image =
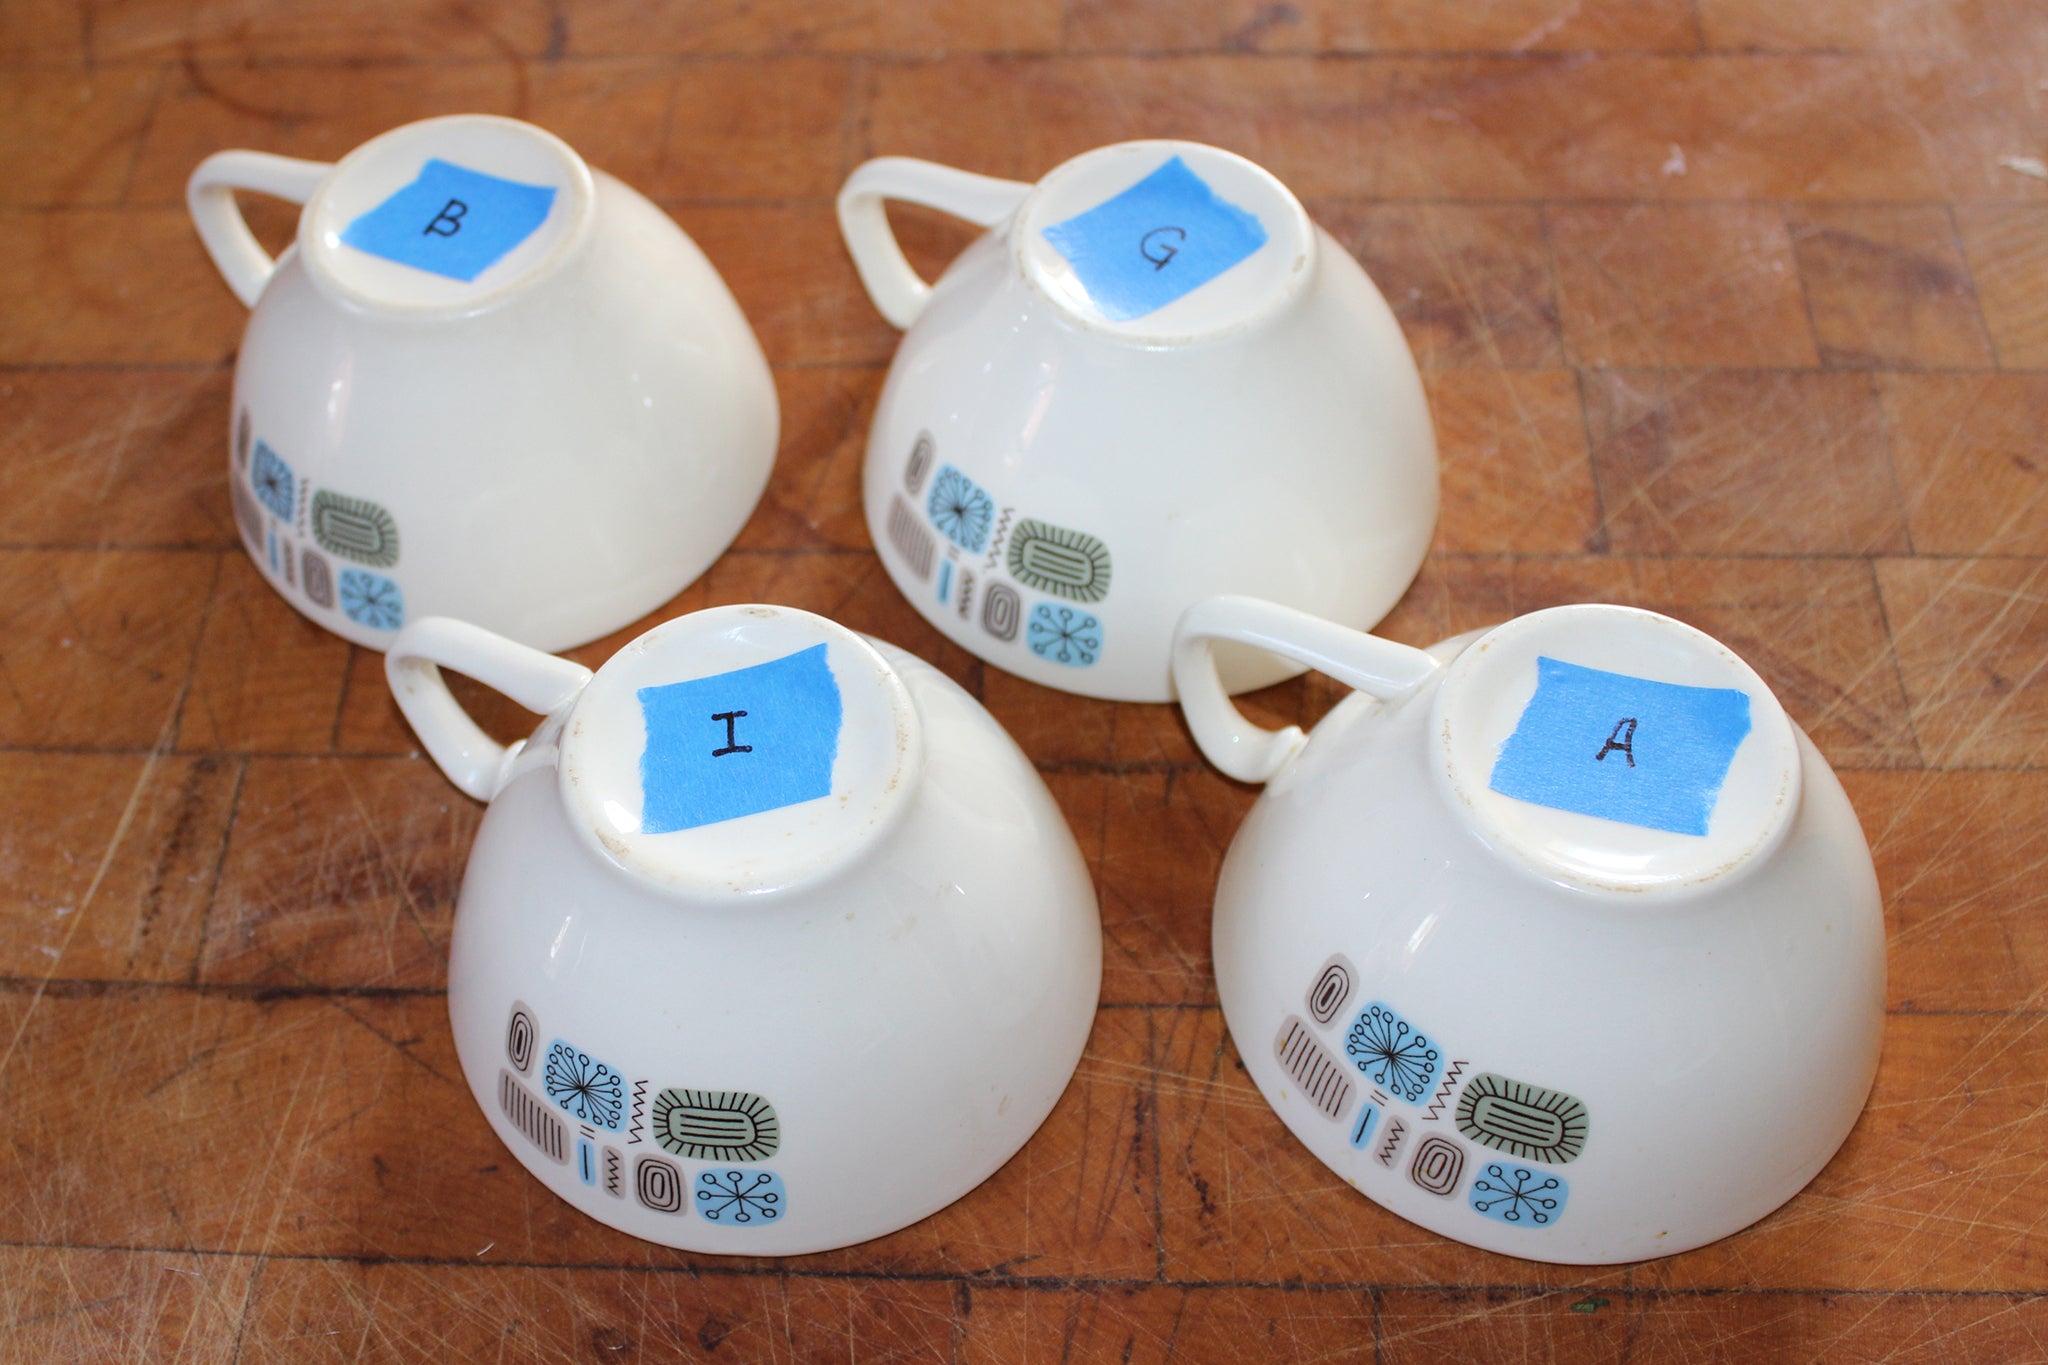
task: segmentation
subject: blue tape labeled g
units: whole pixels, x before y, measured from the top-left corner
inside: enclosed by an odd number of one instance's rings
[[[1176,155],[1131,188],[1083,213],[1043,230],[1044,237],[1070,262],[1098,311],[1108,320],[1123,321],[1146,315],[1189,293],[1255,253],[1269,238],[1255,214],[1223,199]]]
[[[1663,683],[1539,656],[1537,690],[1498,755],[1489,783],[1495,792],[1535,804],[1674,833],[1704,836],[1738,746],[1751,730],[1750,699],[1745,691]]]
[[[468,283],[532,235],[547,218],[557,193],[555,187],[526,184],[490,175],[434,158],[427,161],[414,181],[350,223],[340,238],[345,245],[395,262]]]
[[[643,795],[642,829],[651,834],[674,832],[819,799],[829,795],[842,719],[841,695],[826,660],[826,645],[820,644],[780,659],[715,676],[638,689],[647,736],[640,766]]]

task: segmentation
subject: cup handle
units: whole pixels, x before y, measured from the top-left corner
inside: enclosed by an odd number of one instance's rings
[[[590,670],[569,660],[541,652],[468,623],[444,617],[424,617],[403,627],[385,657],[386,678],[397,704],[435,762],[453,783],[470,796],[489,802],[502,787],[524,742],[501,746],[480,729],[448,689],[440,668],[451,667],[538,713],[551,714],[574,700],[593,675]]]
[[[302,205],[334,167],[330,164],[243,150],[229,150],[210,155],[194,171],[187,185],[188,210],[204,246],[232,291],[247,306],[253,307],[275,267],[275,262],[255,240],[233,199],[234,189],[262,192]]]
[[[1217,639],[1249,645],[1301,663],[1382,700],[1392,702],[1407,698],[1442,665],[1431,654],[1324,620],[1302,611],[1252,597],[1225,595],[1199,601],[1185,610],[1176,628],[1173,650],[1173,673],[1180,704],[1199,747],[1213,765],[1237,780],[1261,784],[1275,775],[1306,742],[1297,725],[1273,732],[1252,724],[1232,705],[1218,674],[1209,644]]]
[[[868,161],[855,170],[838,194],[837,213],[843,236],[861,280],[879,311],[898,329],[908,329],[923,311],[932,289],[909,264],[889,227],[884,206],[887,200],[898,200],[937,209],[987,228],[1003,221],[1032,189],[1030,184],[979,175],[911,157],[884,157]]]

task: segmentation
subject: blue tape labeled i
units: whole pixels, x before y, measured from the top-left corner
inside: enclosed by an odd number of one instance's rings
[[[1256,252],[1269,238],[1256,215],[1223,199],[1177,155],[1129,189],[1087,211],[1043,230],[1043,235],[1073,267],[1096,309],[1108,320],[1125,321],[1151,313],[1200,287]]]
[[[427,161],[414,181],[350,223],[340,238],[345,245],[402,264],[464,282],[472,281],[533,234],[547,218],[557,193],[555,187],[526,184],[490,175],[435,158]]]
[[[1742,690],[1663,683],[1539,656],[1537,689],[1498,755],[1489,783],[1493,791],[1535,804],[1673,833],[1704,836],[1736,750],[1751,730],[1750,697]]]
[[[649,834],[676,832],[829,796],[843,713],[841,696],[826,659],[826,645],[820,644],[780,659],[710,677],[638,689],[647,738],[639,767],[643,791],[642,829]]]

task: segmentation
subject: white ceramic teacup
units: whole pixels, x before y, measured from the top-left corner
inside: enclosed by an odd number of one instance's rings
[[[409,624],[385,658],[393,693],[431,755],[462,790],[489,802],[461,889],[450,952],[449,1010],[463,1072],[494,1130],[535,1177],[588,1216],[650,1241],[702,1252],[788,1254],[839,1247],[902,1228],[960,1197],[1000,1167],[1039,1126],[1072,1076],[1093,1020],[1100,978],[1100,929],[1091,878],[1060,812],[1031,763],[975,700],[927,664],[805,611],[733,605],[682,616],[641,635],[595,672],[450,619]],[[446,689],[441,666],[468,674],[547,717],[530,739],[505,749],[483,734]]]
[[[1217,889],[1213,948],[1220,1000],[1246,1068],[1286,1124],[1331,1170],[1394,1213],[1465,1243],[1546,1262],[1605,1263],[1672,1254],[1733,1233],[1786,1202],[1824,1166],[1855,1124],[1876,1072],[1884,1007],[1885,933],[1871,856],[1841,785],[1753,670],[1712,638],[1664,615],[1613,605],[1558,606],[1420,652],[1254,599],[1220,598],[1192,607],[1177,632],[1176,667],[1184,711],[1203,752],[1229,775],[1267,786],[1233,840]],[[1275,650],[1357,688],[1308,735],[1251,726],[1221,691],[1209,653],[1215,641]]]
[[[1434,437],[1421,384],[1396,320],[1367,276],[1273,175],[1232,153],[1190,142],[1146,141],[1101,148],[1060,165],[1034,187],[897,157],[857,168],[838,198],[842,232],[867,289],[888,320],[907,330],[886,381],[868,441],[863,484],[867,524],[890,575],[921,613],[953,641],[1002,669],[1061,690],[1118,700],[1171,700],[1170,637],[1181,610],[1214,593],[1254,593],[1364,629],[1379,621],[1413,579],[1431,537],[1439,498]],[[887,200],[924,204],[990,227],[931,286],[915,275],[888,229]],[[1300,671],[1288,661],[1245,654],[1228,662],[1231,690],[1263,685]]]
[[[238,150],[212,155],[192,175],[187,195],[195,227],[229,285],[253,310],[236,365],[229,473],[237,522],[254,563],[298,611],[352,641],[382,649],[403,621],[436,613],[461,617],[541,648],[567,648],[623,626],[674,596],[730,543],[760,498],[773,462],[779,421],[766,360],[731,295],[696,245],[659,209],[542,130],[507,118],[462,114],[387,131],[331,165]],[[234,205],[233,190],[254,190],[304,204],[294,245],[274,262],[256,242]]]

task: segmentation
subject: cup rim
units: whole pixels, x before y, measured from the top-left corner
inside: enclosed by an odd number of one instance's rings
[[[599,667],[564,720],[556,763],[558,797],[576,838],[605,866],[669,899],[749,908],[844,877],[872,856],[904,818],[921,783],[925,764],[924,722],[904,677],[874,640],[815,613],[787,606],[732,604],[686,613],[643,632]],[[644,830],[644,766],[628,775],[616,757],[630,727],[608,722],[593,709],[615,710],[647,701],[641,685],[667,689],[795,656],[764,654],[765,650],[826,648],[844,716],[833,768],[849,785],[828,794],[652,833]],[[616,807],[628,788],[642,793],[643,811],[620,824]],[[694,657],[681,671],[659,665],[695,641]],[[848,728],[865,721],[869,733],[848,735]],[[691,673],[708,654],[717,666]]]
[[[1525,613],[1476,636],[1438,675],[1428,713],[1429,764],[1438,793],[1476,836],[1505,860],[1546,881],[1638,905],[1719,890],[1756,872],[1785,841],[1801,807],[1806,742],[1762,677],[1732,649],[1692,625],[1655,611],[1612,603],[1574,603]],[[1709,829],[1697,846],[1655,847],[1695,836],[1669,835],[1501,794],[1488,777],[1499,754],[1486,755],[1475,714],[1499,686],[1503,657],[1518,657],[1559,630],[1585,624],[1624,627],[1690,652],[1714,675],[1749,697],[1749,732],[1739,744],[1726,781],[1735,782],[1738,762],[1750,805],[1736,813],[1732,827]],[[1632,859],[1604,860],[1588,852],[1598,839],[1579,835],[1596,828],[1613,845],[1631,845]],[[1487,775],[1476,770],[1474,760],[1484,757]]]
[[[1320,266],[1321,234],[1297,196],[1269,170],[1239,153],[1190,139],[1136,139],[1105,145],[1067,159],[1041,178],[1018,203],[1007,223],[1010,268],[1067,324],[1094,337],[1143,349],[1163,349],[1220,340],[1260,329],[1300,300]],[[1036,219],[1051,197],[1075,177],[1103,170],[1105,162],[1139,160],[1164,152],[1176,155],[1191,150],[1207,161],[1218,162],[1254,182],[1282,212],[1286,231],[1299,245],[1299,254],[1279,284],[1251,306],[1214,325],[1187,327],[1148,325],[1146,319],[1161,313],[1172,316],[1178,300],[1148,314],[1120,322],[1082,312],[1052,284],[1035,242]]]
[[[478,113],[457,113],[418,120],[384,131],[343,155],[302,207],[293,247],[316,286],[343,305],[366,313],[420,320],[468,317],[498,308],[516,296],[531,291],[557,274],[580,252],[591,236],[596,192],[595,174],[584,159],[559,136],[534,124],[501,115]],[[489,288],[443,302],[414,301],[370,294],[345,278],[328,259],[335,247],[322,240],[321,224],[328,215],[331,193],[355,170],[384,152],[396,139],[417,137],[422,129],[481,126],[515,130],[541,144],[561,159],[567,173],[562,192],[566,228],[544,255],[513,276]]]

